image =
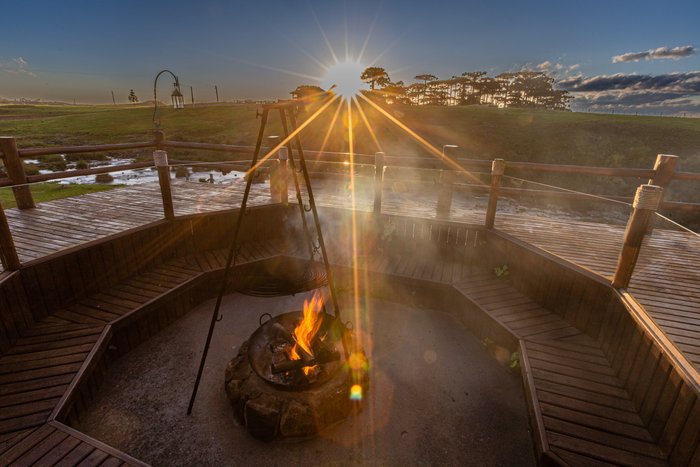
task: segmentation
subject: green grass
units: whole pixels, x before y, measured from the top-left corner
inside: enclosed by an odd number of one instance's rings
[[[35,203],[39,203],[47,201],[72,197],[89,193],[100,192],[110,190],[125,185],[73,184],[60,184],[52,182],[32,185],[31,190]],[[0,189],[0,203],[4,209],[16,207],[16,203],[11,188],[7,187]]]
[[[610,166],[650,167],[657,153],[671,153],[682,157],[682,169],[700,171],[700,119],[593,114],[537,110],[499,109],[478,106],[462,107],[429,107],[389,106],[390,111],[438,148],[445,144],[457,144],[461,147],[452,153],[462,156],[489,159],[497,157],[513,160]],[[128,142],[149,140],[152,133],[152,106],[0,106],[0,134],[16,136],[20,147]],[[254,144],[259,123],[255,105],[190,106],[182,110],[162,109],[161,120],[168,139],[250,145]],[[376,132],[383,150],[388,154],[426,154],[425,150],[366,104],[365,111]],[[305,147],[316,150],[323,140],[332,112],[328,112],[303,133]],[[355,113],[355,148],[357,152],[373,153],[378,150],[359,116]],[[328,150],[347,151],[347,131],[339,124],[329,140]],[[276,115],[272,115],[268,134],[281,134]]]
[[[539,110],[501,109],[480,106],[445,107],[388,106],[387,110],[439,149],[444,144],[458,144],[460,148],[449,150],[451,155],[489,160],[498,157],[511,161],[523,161],[598,166],[651,168],[658,153],[674,154],[680,157],[680,170],[700,172],[700,119],[593,114]],[[92,144],[144,141],[152,138],[152,106],[98,106],[0,106],[0,134],[17,136],[19,147]],[[165,106],[160,114],[167,139],[247,145],[255,144],[260,119],[256,119],[257,105],[207,105],[174,110]],[[364,104],[365,112],[377,136],[380,147],[376,145],[358,114],[354,113],[354,146],[356,152],[371,154],[381,149],[388,154],[426,155],[427,151],[375,110]],[[641,180],[595,177],[525,174],[529,178],[592,193],[631,196]],[[333,111],[331,110],[309,126],[302,135],[304,147],[317,150],[324,139]],[[672,199],[700,202],[700,190],[693,182],[673,182],[670,195]],[[326,150],[348,151],[348,130],[341,123],[331,132]],[[169,158],[215,160],[228,157],[225,153],[211,153],[170,149]],[[282,133],[276,113],[272,113],[267,135]],[[114,153],[113,155],[140,155],[150,159],[150,150]],[[297,120],[302,121],[310,114],[302,113]]]

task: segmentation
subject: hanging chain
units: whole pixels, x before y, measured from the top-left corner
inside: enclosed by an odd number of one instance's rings
[[[308,211],[305,206],[298,175],[301,171],[297,169],[294,157],[293,145],[288,145],[288,162],[292,170],[293,179],[295,188],[297,201],[299,208],[308,251],[310,257],[310,261],[315,261],[315,254],[317,250],[314,247],[305,213]],[[289,135],[287,117],[287,113],[284,108],[280,108],[279,110],[283,131],[284,138],[286,139]]]

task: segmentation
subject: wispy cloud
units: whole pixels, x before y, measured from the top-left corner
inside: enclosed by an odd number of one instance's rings
[[[690,56],[696,53],[695,46],[690,45],[689,45],[670,48],[668,47],[661,47],[641,52],[630,52],[614,56],[612,58],[612,63],[638,62],[641,60],[650,60],[669,59],[676,60]]]
[[[547,60],[538,64],[528,63],[520,68],[521,71],[536,71],[543,72],[558,80],[569,78],[580,68],[580,64],[573,64],[569,65]]]
[[[660,110],[700,112],[700,71],[691,71],[683,73],[672,73],[657,75],[643,75],[618,73],[611,75],[600,75],[587,77],[577,76],[564,79],[558,81],[558,87],[570,91],[575,98],[575,102],[580,107],[603,110],[607,109],[620,108],[631,110]]]
[[[683,73],[672,73],[657,75],[643,75],[619,73],[611,75],[599,75],[590,77],[578,76],[565,79],[559,82],[561,87],[572,92],[623,90],[631,91],[650,90],[663,90],[680,93],[695,93],[700,92],[700,71],[691,71]]]
[[[5,61],[0,60],[0,71],[2,72],[14,74],[24,74],[32,77],[36,77],[36,74],[30,70],[28,62],[22,56]]]

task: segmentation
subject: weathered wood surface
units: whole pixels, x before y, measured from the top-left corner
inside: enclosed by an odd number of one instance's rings
[[[621,379],[596,341],[558,314],[544,308],[513,288],[507,281],[498,279],[490,272],[471,276],[456,285],[459,290],[502,323],[521,340],[521,363],[526,367],[534,387],[531,388],[549,449],[573,465],[591,465],[597,462],[614,464],[667,465],[666,457],[646,428]]]
[[[534,429],[546,454],[544,460],[580,465],[692,465],[700,454],[700,434],[697,421],[689,411],[700,410],[696,383],[686,382],[668,357],[634,321],[608,284],[573,274],[561,281],[554,280],[566,270],[561,262],[545,258],[536,264],[524,254],[512,261],[513,275],[528,274],[528,268],[536,265],[539,287],[528,287],[523,281],[508,277],[499,279],[492,270],[480,268],[479,262],[471,266],[461,255],[465,246],[477,245],[477,254],[499,257],[498,244],[492,245],[494,239],[482,230],[464,231],[464,236],[475,241],[453,240],[449,233],[452,225],[406,218],[393,218],[398,227],[391,245],[360,262],[361,267],[382,275],[451,286],[486,316],[475,316],[474,309],[454,299],[446,311],[456,314],[489,348],[495,344],[505,345],[506,349],[493,348],[494,353],[507,360],[511,351],[518,350],[531,405]],[[334,261],[338,266],[351,267],[353,258],[336,253]],[[450,246],[452,253],[439,254],[441,245]],[[533,294],[532,298],[515,287],[516,282]],[[411,294],[398,292],[398,297],[405,296],[412,301]],[[516,346],[502,331],[515,337]],[[559,311],[545,307],[541,303],[549,303]],[[558,291],[567,297],[553,297]],[[586,298],[587,291],[598,295]],[[438,300],[433,292],[430,301]],[[379,282],[375,276],[370,282]]]
[[[74,305],[52,309],[45,317],[34,321],[18,332],[20,336],[0,357],[0,465],[33,465],[37,462],[43,465],[94,465],[108,460],[115,465],[141,465],[137,461],[55,421],[57,414],[66,417],[84,410],[85,402],[75,386],[90,372],[105,372],[99,354],[103,352],[107,343],[112,342],[113,352],[121,352],[153,334],[173,319],[154,306],[159,300],[166,301],[177,290],[208,271],[222,268],[225,262],[224,250],[215,250],[198,255],[175,258],[118,281],[110,287],[82,298]],[[239,266],[279,255],[282,242],[246,243],[239,254]],[[112,341],[111,329],[121,329],[133,322],[131,334],[122,334]],[[166,308],[180,314],[188,310],[168,301]],[[149,311],[152,316],[142,317],[141,310]],[[94,385],[86,390],[93,392]]]
[[[162,219],[163,213],[157,182],[40,204],[36,209],[23,210],[11,209],[6,211],[20,259],[24,263],[73,247]],[[632,292],[694,364],[700,369],[700,268],[700,240],[685,233],[664,229],[662,223],[657,223],[657,229],[645,242],[631,285]],[[612,277],[623,240],[624,225],[612,225],[562,218],[546,217],[542,214],[497,212],[495,227],[524,241],[608,278]],[[177,216],[237,208],[241,200],[244,186],[242,181],[228,185],[214,185],[173,180],[173,202]],[[418,194],[409,191],[397,181],[385,185],[382,204],[382,213],[429,219],[436,219],[437,196],[429,192]],[[319,206],[354,208],[358,211],[371,212],[374,208],[374,194],[371,180],[357,191],[353,202],[347,180],[318,183],[315,189]],[[478,225],[483,223],[487,200],[455,196],[449,216],[443,216],[445,220]],[[254,184],[249,202],[252,206],[272,203],[268,184]]]
[[[338,267],[348,269],[356,266],[378,274],[452,288],[481,310],[486,318],[475,317],[470,308],[458,307],[449,311],[462,314],[465,321],[496,323],[521,341],[522,360],[532,380],[530,389],[550,452],[575,465],[615,463],[642,465],[687,464],[700,454],[700,443],[695,428],[698,399],[653,345],[618,312],[599,309],[571,287],[571,295],[579,298],[575,313],[559,313],[543,306],[552,291],[532,289],[533,299],[516,289],[510,281],[497,279],[492,271],[474,268],[476,256],[498,246],[483,229],[446,221],[432,221],[404,216],[384,216],[382,245],[365,238],[361,244],[370,249],[355,260],[347,254],[350,248],[333,248],[332,262]],[[70,303],[44,311],[18,332],[19,337],[0,359],[0,405],[3,409],[0,425],[0,455],[12,456],[21,466],[42,459],[50,465],[60,461],[72,466],[74,456],[97,456],[101,462],[113,455],[115,464],[135,462],[54,421],[45,422],[57,413],[78,415],[87,402],[80,396],[65,397],[89,371],[100,373],[104,368],[89,366],[104,347],[106,325],[118,330],[130,325],[131,330],[114,341],[117,349],[134,345],[168,323],[153,303],[185,286],[195,278],[222,269],[226,253],[219,241],[191,250],[169,243],[180,254],[151,265],[134,257],[119,266],[109,286],[94,291],[72,303],[56,287],[55,296],[45,298],[52,303]],[[240,263],[272,258],[282,253],[303,255],[303,248],[286,250],[286,242],[275,240],[247,244],[240,254]],[[334,241],[348,241],[347,227],[336,222],[350,222],[344,212],[336,209],[325,219],[338,227]],[[115,240],[114,255],[139,256],[126,236]],[[205,225],[196,224],[201,240],[217,233]],[[541,275],[560,276],[555,267],[538,264]],[[609,321],[605,326],[590,326],[604,310]],[[373,218],[368,212],[360,224]],[[147,235],[159,235],[158,228]],[[37,281],[41,274],[37,263]]]
[[[144,466],[145,464],[102,443],[72,429],[60,423],[52,422],[31,430],[19,433],[14,437],[4,442],[0,442],[0,457],[2,465],[25,466],[35,465],[50,466],[92,466],[96,465],[113,466]]]

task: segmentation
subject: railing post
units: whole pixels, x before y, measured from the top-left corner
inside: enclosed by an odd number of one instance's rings
[[[271,197],[274,202],[281,202],[284,206],[288,205],[288,155],[286,147],[281,147],[278,152],[278,159],[277,164],[273,164],[270,169],[270,189]]]
[[[653,185],[645,184],[638,187],[633,204],[633,211],[628,222],[625,233],[623,246],[618,261],[614,277],[611,285],[616,288],[627,288],[630,282],[641,248],[644,237],[650,222],[653,218],[663,196],[663,188]]]
[[[26,186],[27,178],[17,149],[15,137],[0,137],[0,148],[4,154],[4,163],[7,173],[13,184],[22,186],[16,186],[12,188],[18,209],[23,209],[34,208],[35,206],[29,186]]]
[[[154,133],[155,137],[156,149],[153,153],[154,163],[157,169],[160,188],[162,199],[164,213],[164,217],[168,220],[174,219],[174,209],[170,181],[170,173],[168,165],[167,151],[163,150],[164,134],[162,130],[156,130]]]
[[[491,230],[494,226],[500,186],[503,174],[504,174],[506,163],[504,159],[497,158],[492,161],[491,178],[491,184],[489,193],[489,197],[486,214],[485,227]]]
[[[384,166],[384,160],[385,152],[375,152],[375,166],[374,189],[374,214],[381,214],[383,182],[385,164]]]
[[[658,186],[666,190],[672,180],[676,167],[678,161],[678,157],[674,155],[662,154],[658,154],[655,163],[654,168],[655,174],[648,182],[648,184]]]
[[[439,185],[436,213],[440,217],[447,217],[450,213],[453,195],[454,172],[450,170],[440,170]]]
[[[11,271],[18,270],[21,266],[13,239],[5,213],[1,205],[0,207],[0,246],[2,263],[5,269]]]
[[[676,169],[676,166],[679,158],[674,155],[662,154],[658,154],[654,166],[655,173],[651,179],[649,179],[648,184],[658,186],[664,190],[660,202],[662,202],[667,189],[671,182]],[[654,228],[655,222],[655,218],[651,219],[646,233],[651,234]]]

